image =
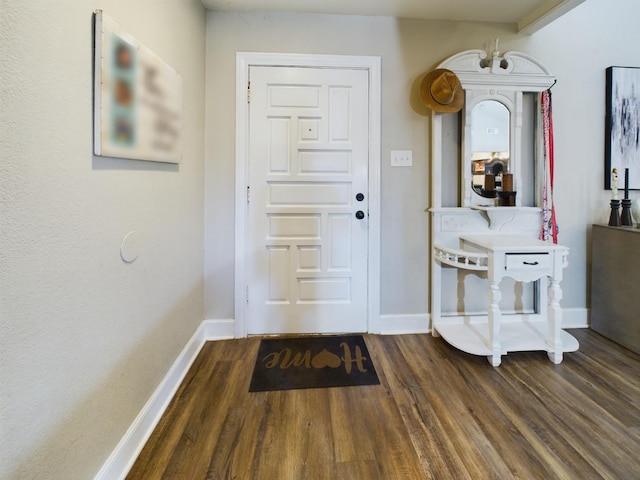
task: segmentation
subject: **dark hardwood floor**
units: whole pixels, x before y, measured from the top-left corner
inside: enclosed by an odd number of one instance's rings
[[[364,336],[382,385],[373,386],[248,393],[248,387],[260,339],[254,338],[207,342],[129,474],[128,479],[387,479],[632,479],[640,479],[640,357],[588,329],[571,331],[580,341],[580,351],[566,354],[560,366],[551,363],[544,352],[509,353],[498,368],[491,367],[485,358],[464,354],[431,335]]]

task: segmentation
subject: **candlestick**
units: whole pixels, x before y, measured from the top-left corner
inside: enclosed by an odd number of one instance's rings
[[[505,191],[509,192],[514,191],[513,184],[513,174],[509,173],[505,173],[503,174],[502,183],[502,190]]]
[[[632,201],[626,198],[621,201],[622,205],[622,209],[620,221],[621,226],[633,226],[633,222],[631,213]]]
[[[618,227],[621,226],[621,219],[619,210],[621,201],[617,199],[612,199],[610,202],[611,209],[610,216],[608,224],[610,226],[614,226]]]
[[[629,199],[629,168],[625,168],[625,188],[624,199],[627,200]]]
[[[484,189],[487,191],[494,191],[495,189],[495,175],[493,174],[485,174],[484,185]]]
[[[611,197],[612,200],[618,200],[618,179],[617,168],[613,168],[612,170],[611,183],[611,188],[612,192]]]
[[[498,205],[507,207],[512,206],[516,206],[516,198],[517,192],[511,191],[498,191]]]

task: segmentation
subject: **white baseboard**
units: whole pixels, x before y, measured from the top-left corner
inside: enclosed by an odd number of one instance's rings
[[[428,333],[430,330],[429,314],[401,314],[399,315],[381,315],[378,320],[374,324],[370,326],[370,332],[384,335],[405,334]]]
[[[563,315],[562,328],[589,328],[590,309],[584,308],[566,308],[562,309]]]
[[[429,333],[431,329],[430,315],[426,313],[424,314],[416,314],[382,315],[369,328],[370,333],[387,335],[400,334],[408,334]],[[585,308],[567,308],[562,310],[563,314],[562,328],[587,328],[589,325],[589,309]]]
[[[211,341],[235,338],[235,320],[231,319],[218,319],[216,320],[204,320],[199,329],[203,329],[205,341]]]
[[[206,341],[234,338],[234,331],[235,325],[233,320],[204,320],[183,349],[170,369],[98,473],[93,480],[109,480],[124,479],[145,444],[159,421],[196,357]]]

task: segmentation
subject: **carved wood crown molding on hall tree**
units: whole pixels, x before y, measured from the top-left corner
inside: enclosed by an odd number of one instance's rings
[[[551,87],[555,82],[555,78],[546,67],[536,59],[526,54],[515,51],[506,52],[502,56],[496,48],[490,59],[484,50],[475,49],[461,52],[450,57],[437,66],[455,72],[465,90],[486,87],[533,92],[541,92]]]

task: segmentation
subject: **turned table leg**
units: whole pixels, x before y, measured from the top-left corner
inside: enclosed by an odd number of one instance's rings
[[[559,282],[551,279],[548,291],[548,301],[547,314],[549,326],[548,341],[552,349],[548,353],[549,359],[555,364],[561,363],[563,358],[563,347],[561,337],[562,315],[562,310],[560,307],[560,301],[562,297],[562,291]]]
[[[500,365],[501,361],[500,329],[501,317],[501,313],[499,303],[501,299],[501,292],[499,282],[495,282],[491,281],[489,287],[489,307],[488,312],[489,334],[489,347],[493,353],[487,357],[492,366],[496,367]]]

